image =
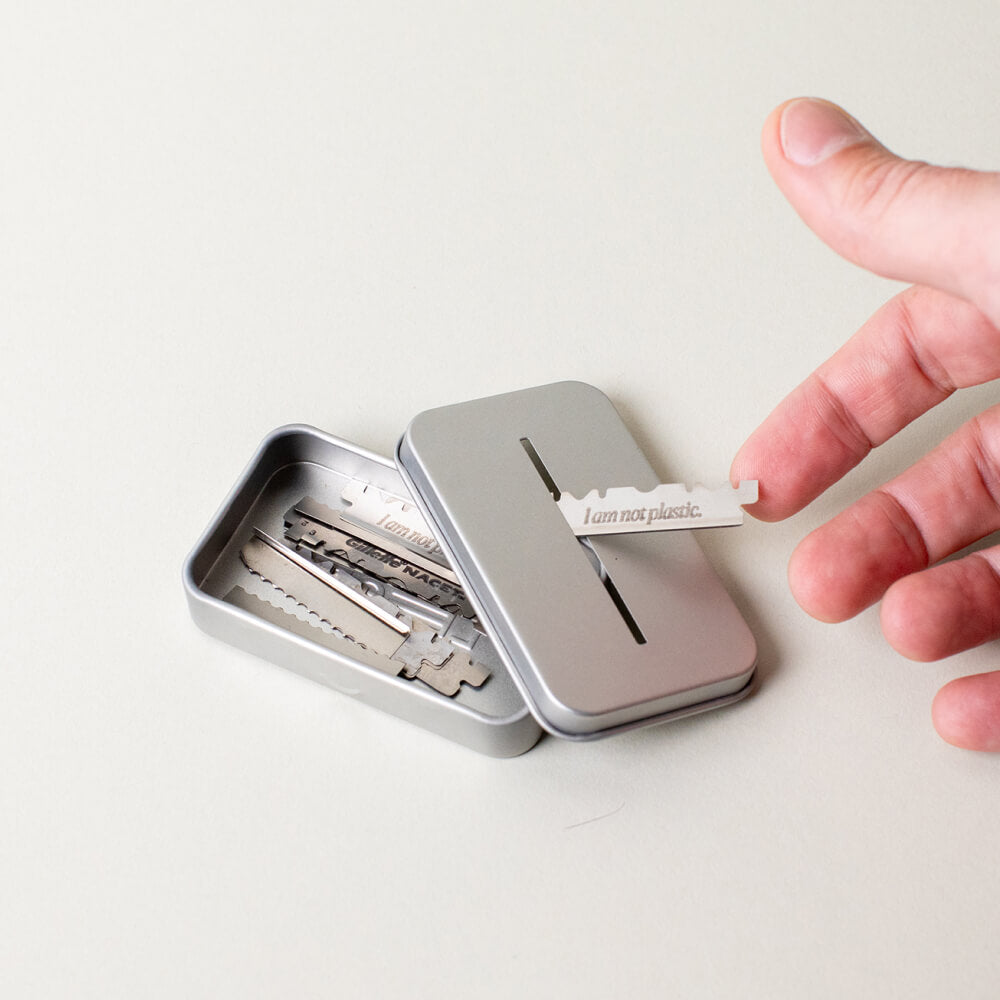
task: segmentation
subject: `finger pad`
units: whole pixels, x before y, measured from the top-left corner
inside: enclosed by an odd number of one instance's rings
[[[894,526],[882,501],[871,494],[805,538],[794,552],[789,567],[789,581],[794,597],[808,613],[822,621],[835,622],[847,620],[880,599],[890,585],[901,577],[922,567],[914,555],[913,549]]]
[[[787,468],[782,455],[771,448],[759,430],[745,443],[733,460],[730,471],[730,481],[734,483],[751,480],[759,482],[759,501],[746,507],[747,512],[759,520],[768,521],[778,521],[796,512],[795,502],[788,499],[783,470]]]
[[[926,661],[937,660],[985,643],[1000,635],[1000,583],[984,558],[968,557],[901,579],[888,590],[882,608],[882,628],[887,639],[896,650],[913,660]]]
[[[909,577],[892,586],[885,596],[881,610],[881,624],[884,635],[892,647],[907,658],[922,662],[937,660],[953,652],[954,617],[951,612],[949,603],[917,577]]]
[[[932,706],[932,719],[936,730],[945,741],[960,748],[995,752],[1000,751],[1000,671],[956,679],[950,682],[937,693]]]
[[[732,480],[758,479],[760,486],[759,518],[775,521],[796,513],[857,464],[869,449],[868,443],[851,435],[819,383],[813,379],[794,389],[750,436],[733,461],[730,476]]]
[[[793,552],[788,569],[789,585],[795,600],[808,614],[819,620],[830,623],[845,621],[860,610],[855,597],[856,575],[838,558],[831,558],[830,547],[821,530],[806,537]]]

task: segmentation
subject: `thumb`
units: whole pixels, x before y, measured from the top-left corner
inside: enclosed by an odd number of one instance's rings
[[[779,106],[766,121],[762,137],[763,155],[774,180],[808,226],[841,255],[882,276],[936,287],[974,302],[995,324],[1000,323],[1000,174],[939,167],[895,157],[849,114],[830,102],[802,97]]]

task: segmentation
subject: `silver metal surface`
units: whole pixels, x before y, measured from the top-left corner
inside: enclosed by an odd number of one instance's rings
[[[661,484],[650,490],[641,490],[634,487],[616,487],[603,490],[592,490],[579,499],[568,492],[562,492],[556,504],[577,536],[707,528],[743,524],[744,513],[741,505],[755,503],[758,498],[758,482],[751,480],[742,482],[735,488],[728,484],[713,490],[699,484],[689,489],[685,484]]]
[[[369,599],[338,582],[317,568],[307,566],[308,561],[287,549],[283,554],[280,546],[269,544],[259,532],[241,548],[241,557],[249,570],[292,598],[350,639],[385,656],[393,656],[410,633],[409,626],[388,613]]]
[[[372,528],[349,521],[339,511],[306,496],[294,505],[285,515],[285,539],[322,555],[338,557],[383,580],[391,582],[447,609],[471,616],[474,612],[457,576],[451,568],[441,566],[427,556],[410,550],[401,542]]]
[[[407,676],[416,676],[422,663],[427,662],[437,665],[443,664],[452,651],[449,644],[442,642],[433,628],[416,622],[403,644],[393,653],[393,657],[407,667]]]
[[[403,673],[406,677],[420,680],[447,696],[454,696],[459,690],[462,682],[478,688],[490,677],[490,670],[480,664],[474,664],[463,650],[452,645],[427,626],[417,625],[400,648],[392,658],[404,665]]]
[[[236,585],[223,597],[226,602],[278,627],[320,644],[345,656],[356,658],[361,662],[395,676],[402,672],[403,664],[360,646],[344,636],[323,629],[318,619],[313,614],[308,621],[299,619],[289,611],[274,605],[261,596],[250,593],[241,586]]]
[[[192,549],[183,567],[183,583],[192,618],[202,630],[241,650],[266,659],[311,680],[469,748],[494,757],[511,757],[527,751],[542,733],[507,670],[490,643],[478,643],[475,651],[490,674],[489,681],[478,688],[462,682],[457,692],[447,697],[427,685],[392,675],[405,666],[329,633],[317,620],[247,570],[239,554],[255,525],[273,536],[282,533],[284,513],[300,498],[308,494],[335,504],[350,481],[359,479],[391,494],[406,496],[406,488],[390,460],[307,425],[290,425],[276,429],[264,439]],[[237,585],[254,596],[231,603],[227,599]],[[463,644],[448,639],[458,651]]]
[[[349,586],[321,570],[310,561],[291,549],[283,545],[256,526],[253,530],[254,538],[262,542],[286,561],[295,565],[324,586],[335,591],[394,630],[404,635],[408,632],[408,626],[397,617],[397,609],[390,602],[366,594],[359,588]]]
[[[738,699],[749,691],[757,655],[754,638],[689,531],[612,535],[588,539],[598,572],[553,500],[553,492],[569,492],[581,497],[609,482],[629,483],[648,491],[660,482],[606,396],[582,383],[561,383],[424,412],[413,420],[397,449],[397,463],[435,536],[462,577],[481,619],[536,717],[550,731],[569,738],[585,738],[703,710]]]
[[[241,556],[249,570],[293,600],[349,640],[400,664],[396,672],[422,681],[447,696],[455,695],[463,681],[478,687],[488,679],[490,671],[472,663],[465,651],[444,639],[431,624],[398,616],[399,609],[389,598],[365,592],[362,582],[349,575],[338,576],[326,572],[278,542],[256,527],[253,536],[241,549]],[[287,620],[278,622],[301,635],[302,631]]]
[[[437,664],[427,661],[422,662],[415,677],[447,696],[452,696],[458,692],[463,682],[474,687],[480,687],[489,677],[491,672],[482,666],[471,662],[466,654],[455,651],[443,663]]]
[[[454,618],[454,614],[415,595],[369,574],[358,567],[324,554],[314,556],[317,565],[326,568],[337,581],[363,594],[379,598],[393,606],[397,612],[418,619],[438,632],[443,632]]]
[[[492,642],[476,621],[427,601],[410,592],[371,575],[358,567],[343,562],[334,556],[316,554],[314,558],[322,566],[328,566],[335,579],[368,595],[380,597],[396,608],[402,615],[423,623],[455,647],[469,654],[474,663],[481,662],[484,657],[489,658],[488,648]]]
[[[441,566],[448,568],[444,554],[412,500],[395,495],[371,485],[354,480],[342,491],[341,498],[350,505],[343,511],[344,518],[357,524],[372,526],[397,538],[401,544],[414,553],[428,557]]]
[[[344,635],[323,629],[330,624],[311,613],[305,621],[297,617],[288,609],[276,606],[258,594],[253,594],[236,585],[225,597],[225,601],[283,629],[351,657],[394,676],[400,675],[426,684],[447,697],[453,697],[460,691],[462,682],[478,688],[489,679],[491,672],[489,668],[471,662],[466,652],[446,641],[429,626],[418,624],[411,631],[404,642],[390,658],[358,644]]]
[[[406,640],[392,655],[392,660],[405,665],[404,676],[421,680],[449,697],[457,694],[461,681],[479,688],[490,676],[491,670],[483,665],[484,660],[490,660],[490,641],[472,621],[444,610],[409,593],[357,571],[353,574],[335,568],[338,578],[374,598],[383,600],[399,612],[411,628]]]

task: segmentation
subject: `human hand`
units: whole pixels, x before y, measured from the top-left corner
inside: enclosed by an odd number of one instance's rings
[[[761,520],[780,520],[801,509],[900,429],[956,390],[1000,377],[1000,174],[941,168],[897,158],[843,111],[826,102],[799,98],[776,108],[763,126],[763,156],[777,184],[810,228],[841,255],[882,276],[916,282],[881,308],[832,358],[793,391],[749,438],[733,461],[732,480],[759,479],[761,500],[747,510]],[[935,660],[1000,637],[1000,545],[941,564],[943,559],[1000,528],[1000,409],[997,405],[971,420],[908,470],[855,503],[806,537],[791,556],[789,578],[793,596],[810,615],[827,622],[842,622],[881,599],[881,625],[889,644],[912,660]],[[952,680],[935,697],[932,714],[938,732],[949,742],[972,749],[1000,750],[1000,675],[1000,671]]]

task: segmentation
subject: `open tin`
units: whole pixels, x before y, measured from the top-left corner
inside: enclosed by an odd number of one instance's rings
[[[743,697],[750,691],[757,656],[754,637],[688,530],[577,539],[553,501],[553,490],[582,495],[594,488],[629,484],[646,491],[658,479],[607,397],[583,383],[562,382],[426,411],[413,420],[397,447],[396,464],[306,425],[282,427],[267,437],[184,564],[184,583],[193,618],[209,634],[486,754],[502,757],[524,753],[545,730],[565,739],[589,739],[718,707]],[[384,673],[359,657],[338,652],[309,639],[308,627],[290,631],[224,599],[247,575],[238,553],[255,525],[280,537],[284,512],[306,494],[334,504],[353,479],[416,502],[462,583],[497,653],[488,682],[449,698],[416,682]]]

